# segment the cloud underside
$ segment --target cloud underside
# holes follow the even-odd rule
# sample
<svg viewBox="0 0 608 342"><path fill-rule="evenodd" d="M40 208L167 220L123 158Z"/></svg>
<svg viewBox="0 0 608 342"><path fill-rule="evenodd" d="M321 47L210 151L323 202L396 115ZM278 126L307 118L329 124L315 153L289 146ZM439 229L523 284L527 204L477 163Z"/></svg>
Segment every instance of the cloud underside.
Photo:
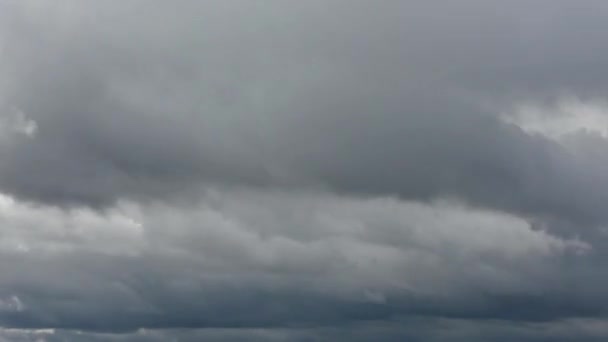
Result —
<svg viewBox="0 0 608 342"><path fill-rule="evenodd" d="M572 294L568 284L598 274L564 273L559 263L579 263L582 256L593 252L591 245L577 238L564 238L536 228L524 219L508 214L479 210L448 201L426 204L402 201L395 198L356 199L324 193L298 193L275 191L209 189L200 201L177 208L158 201L144 205L126 201L102 213L85 208L67 210L26 204L7 196L0 197L0 215L4 232L0 240L0 319L15 329L60 329L108 332L133 331L143 327L148 329L211 328L286 329L292 327L317 328L397 319L412 316L542 322L571 318L594 318L604 313L604 306L592 301L603 292L596 286Z"/></svg>
<svg viewBox="0 0 608 342"><path fill-rule="evenodd" d="M397 319L385 322L372 322L348 325L348 329L318 328L249 329L245 328L235 329L227 328L205 329L173 329L167 330L141 329L135 332L125 333L99 333L63 330L33 330L7 329L0 332L0 336L10 341L38 341L42 339L50 342L61 341L160 341L174 340L190 342L203 340L216 342L251 341L317 341L334 340L365 341L381 339L383 341L444 341L452 339L506 341L545 341L550 340L569 341L604 341L606 332L606 322L602 320L566 320L558 322L521 324L496 321L479 321L423 318L415 317L407 319Z"/></svg>
<svg viewBox="0 0 608 342"><path fill-rule="evenodd" d="M540 1L535 7L523 2L467 0L456 4L350 1L263 2L161 1L24 0L0 2L0 315L0 340L254 340L379 340L600 340L606 337L606 236L608 224L608 108L602 71L608 69L604 40L608 5L597 2Z"/></svg>

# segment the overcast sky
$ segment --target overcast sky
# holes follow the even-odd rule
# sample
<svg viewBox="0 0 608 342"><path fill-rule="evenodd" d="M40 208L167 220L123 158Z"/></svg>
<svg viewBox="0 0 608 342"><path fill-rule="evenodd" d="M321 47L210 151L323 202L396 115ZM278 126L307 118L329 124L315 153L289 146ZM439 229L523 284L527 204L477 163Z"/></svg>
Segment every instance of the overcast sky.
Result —
<svg viewBox="0 0 608 342"><path fill-rule="evenodd" d="M451 1L293 0L0 0L0 341L589 341L608 341L608 9L607 1L541 0L527 1L469 0Z"/></svg>

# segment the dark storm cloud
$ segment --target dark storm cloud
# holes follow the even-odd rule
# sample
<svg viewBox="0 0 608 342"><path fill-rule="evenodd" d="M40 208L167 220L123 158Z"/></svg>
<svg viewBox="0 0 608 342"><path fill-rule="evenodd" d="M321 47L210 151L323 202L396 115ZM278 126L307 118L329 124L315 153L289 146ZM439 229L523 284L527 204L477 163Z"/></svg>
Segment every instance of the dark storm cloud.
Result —
<svg viewBox="0 0 608 342"><path fill-rule="evenodd" d="M194 341L232 342L243 341L296 341L300 342L315 341L323 342L340 340L357 341L416 341L433 342L454 340L479 341L513 341L534 342L559 340L568 342L583 341L605 341L605 321L597 320L567 320L551 323L529 324L510 323L503 321L491 321L475 322L463 320L411 318L384 322L374 322L350 325L345 329L321 328L253 329L238 329L142 329L136 332L114 334L64 330L45 330L31 331L15 329L0 331L0 336L10 341L41 341L57 342L76 341L164 341L173 340L189 342Z"/></svg>
<svg viewBox="0 0 608 342"><path fill-rule="evenodd" d="M362 1L240 2L129 0L0 1L0 326L0 340L233 340L309 341L358 340L600 340L606 337L606 233L608 193L608 133L594 127L608 112L601 98L608 83L602 72L608 69L604 39L608 4L598 1L462 1L451 3L420 1L380 2ZM558 104L568 97L578 100L564 110ZM527 116L539 112L540 127Z"/></svg>
<svg viewBox="0 0 608 342"><path fill-rule="evenodd" d="M4 190L25 198L51 203L106 205L121 197L155 197L191 189L210 182L264 185L319 185L350 193L393 194L416 200L455 195L479 205L536 215L558 216L587 223L607 220L600 203L607 199L606 176L587 171L595 161L583 161L585 168L556 142L530 135L498 119L507 98L556 95L563 90L584 95L604 88L598 75L606 58L599 46L604 4L587 2L529 6L513 3L467 1L455 6L423 3L311 2L289 6L281 3L215 5L207 2L180 1L173 3L130 1L122 4L66 1L59 4L40 2L3 4L3 67L8 77L4 82L3 103L18 108L39 127L36 137L3 146L0 182Z"/></svg>

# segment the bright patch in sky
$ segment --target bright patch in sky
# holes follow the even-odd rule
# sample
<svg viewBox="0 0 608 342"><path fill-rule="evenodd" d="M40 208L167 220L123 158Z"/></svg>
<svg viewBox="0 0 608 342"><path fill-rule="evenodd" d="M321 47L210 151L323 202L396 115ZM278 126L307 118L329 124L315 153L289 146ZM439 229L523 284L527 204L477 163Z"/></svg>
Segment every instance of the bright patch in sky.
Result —
<svg viewBox="0 0 608 342"><path fill-rule="evenodd" d="M574 97L567 97L549 105L529 103L516 106L515 110L505 115L504 119L508 122L518 126L527 132L533 134L541 134L552 139L558 140L566 135L583 131L585 132L598 134L605 138L608 138L608 102L601 100L593 100L587 101Z"/></svg>

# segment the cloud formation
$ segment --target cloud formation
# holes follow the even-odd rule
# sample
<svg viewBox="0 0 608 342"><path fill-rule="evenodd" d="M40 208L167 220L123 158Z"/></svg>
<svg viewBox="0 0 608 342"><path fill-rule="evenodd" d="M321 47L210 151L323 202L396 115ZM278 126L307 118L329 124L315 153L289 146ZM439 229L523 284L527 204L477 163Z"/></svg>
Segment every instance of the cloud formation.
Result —
<svg viewBox="0 0 608 342"><path fill-rule="evenodd" d="M3 295L0 307L3 318L19 328L51 329L135 330L141 328L228 327L285 327L302 324L313 327L352 321L385 319L402 315L424 315L439 310L449 316L462 317L485 315L489 317L519 319L499 308L510 306L509 301L539 301L539 312L530 312L532 319L547 319L569 314L553 311L552 303L544 303L544 296L554 296L557 301L560 288L552 288L556 277L565 277L553 263L554 259L579 259L591 252L591 245L577 239L564 239L534 228L523 219L505 214L481 211L449 203L423 204L387 198L368 200L343 198L327 194L293 194L269 192L232 192L212 191L200 203L177 209L161 203L145 206L127 202L103 214L87 209L65 210L24 204L6 196L2 197L0 212L4 229L0 245L2 274L12 274L0 280ZM585 309L568 300L561 304L585 314Z"/></svg>
<svg viewBox="0 0 608 342"><path fill-rule="evenodd" d="M362 340L449 340L452 335L470 340L471 329L483 331L480 340L605 339L605 277L608 180L606 81L601 72L608 68L604 40L608 4L594 1L540 1L536 3L467 0L456 3L340 1L160 1L26 0L0 2L0 263L0 339L95 340L164 340L169 336L188 339L326 340L345 339L349 329L361 330ZM414 333L398 322L416 320L427 329Z"/></svg>

